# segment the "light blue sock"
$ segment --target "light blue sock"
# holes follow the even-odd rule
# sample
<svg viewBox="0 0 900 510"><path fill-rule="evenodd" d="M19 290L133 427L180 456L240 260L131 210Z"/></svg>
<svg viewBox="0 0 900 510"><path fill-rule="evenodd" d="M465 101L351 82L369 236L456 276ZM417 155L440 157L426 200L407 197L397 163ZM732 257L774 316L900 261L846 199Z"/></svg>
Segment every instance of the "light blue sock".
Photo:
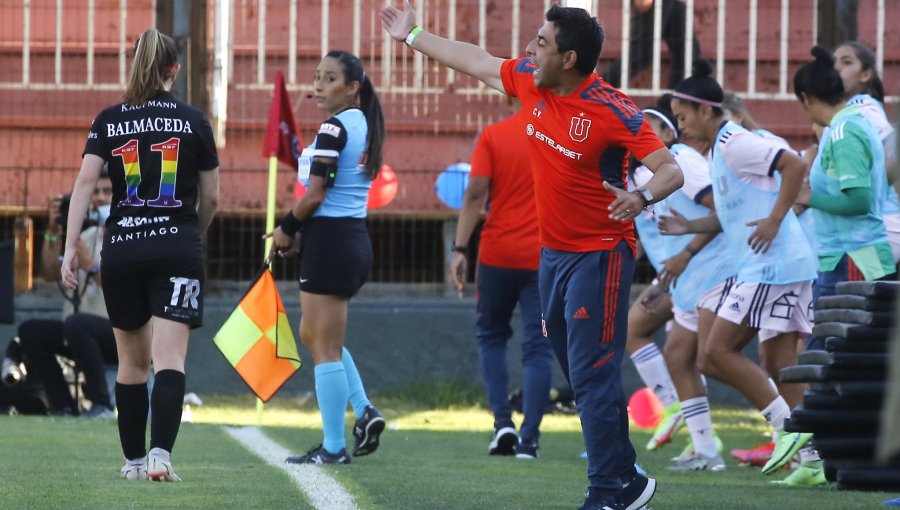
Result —
<svg viewBox="0 0 900 510"><path fill-rule="evenodd" d="M367 397L361 378L350 352L345 348L342 349L342 362L346 372L346 376L349 393L349 399L357 419L362 417L366 407L370 405L370 401Z"/></svg>
<svg viewBox="0 0 900 510"><path fill-rule="evenodd" d="M343 363L339 362L325 362L314 367L316 395L322 419L324 440L323 445L324 449L330 453L339 453L345 446L344 425L346 406L348 398L348 389L347 378Z"/></svg>

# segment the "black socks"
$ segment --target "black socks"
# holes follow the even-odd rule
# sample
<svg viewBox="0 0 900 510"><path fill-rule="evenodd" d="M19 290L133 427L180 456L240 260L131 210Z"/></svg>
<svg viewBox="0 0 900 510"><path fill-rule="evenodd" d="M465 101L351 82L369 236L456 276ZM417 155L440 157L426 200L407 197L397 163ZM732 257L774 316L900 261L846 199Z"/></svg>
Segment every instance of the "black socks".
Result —
<svg viewBox="0 0 900 510"><path fill-rule="evenodd" d="M118 410L118 430L125 458L131 460L143 458L146 454L145 438L147 418L150 404L149 400L147 383L135 384L122 384L117 382L115 386L116 405Z"/></svg>
<svg viewBox="0 0 900 510"><path fill-rule="evenodd" d="M163 370L156 372L151 399L152 408L150 448L159 448L171 452L177 436L181 422L185 387L185 374L174 370Z"/></svg>

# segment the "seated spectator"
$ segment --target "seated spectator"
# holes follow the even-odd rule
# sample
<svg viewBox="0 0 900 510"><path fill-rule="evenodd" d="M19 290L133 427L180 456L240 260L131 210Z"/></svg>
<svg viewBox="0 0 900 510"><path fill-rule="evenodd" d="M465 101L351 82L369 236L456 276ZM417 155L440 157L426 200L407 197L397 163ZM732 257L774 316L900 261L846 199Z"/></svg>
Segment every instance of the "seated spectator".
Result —
<svg viewBox="0 0 900 510"><path fill-rule="evenodd" d="M112 185L105 168L94 192L88 227L81 232L78 247L81 266L78 288L70 294L64 292L66 299L61 320L34 319L23 322L17 331L25 361L30 369L29 378L39 381L43 386L49 402L49 415L79 415L78 406L69 389L57 356L71 359L84 377L84 395L91 403L90 409L80 414L84 416L114 418L113 408L106 379L105 364L118 364L115 340L104 302L99 273L104 222L108 216L112 197ZM45 279L59 281L59 252L65 235L61 230L67 215L65 201L58 198L51 201L48 227L44 240L41 269Z"/></svg>
<svg viewBox="0 0 900 510"><path fill-rule="evenodd" d="M48 408L46 396L41 385L32 379L27 379L27 375L30 369L24 361L20 343L15 337L7 344L3 356L0 360L0 408L0 414L10 414L45 415Z"/></svg>

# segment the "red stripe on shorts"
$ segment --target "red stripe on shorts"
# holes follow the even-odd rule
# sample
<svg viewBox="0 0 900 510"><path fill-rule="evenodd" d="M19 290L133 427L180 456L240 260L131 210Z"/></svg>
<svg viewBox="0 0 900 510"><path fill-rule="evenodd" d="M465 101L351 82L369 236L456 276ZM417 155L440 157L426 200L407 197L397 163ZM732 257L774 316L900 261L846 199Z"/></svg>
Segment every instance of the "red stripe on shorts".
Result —
<svg viewBox="0 0 900 510"><path fill-rule="evenodd" d="M609 259L606 280L604 301L605 307L604 323L603 332L601 340L602 343L609 343L613 340L615 331L615 319L617 307L618 296L620 288L621 264L621 253L615 252L610 254Z"/></svg>

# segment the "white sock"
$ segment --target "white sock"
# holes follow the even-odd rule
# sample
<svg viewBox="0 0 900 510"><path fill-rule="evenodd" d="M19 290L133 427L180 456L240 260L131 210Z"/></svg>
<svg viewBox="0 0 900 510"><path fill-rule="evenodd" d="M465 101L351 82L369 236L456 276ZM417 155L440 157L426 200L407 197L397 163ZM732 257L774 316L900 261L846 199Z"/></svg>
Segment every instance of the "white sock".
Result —
<svg viewBox="0 0 900 510"><path fill-rule="evenodd" d="M145 456L137 459L126 459L125 461L127 466L145 466L147 463L147 457Z"/></svg>
<svg viewBox="0 0 900 510"><path fill-rule="evenodd" d="M809 462L813 462L822 460L820 456L815 448L811 446L807 446L799 450L799 455L801 464L805 464Z"/></svg>
<svg viewBox="0 0 900 510"><path fill-rule="evenodd" d="M779 395L776 399L771 402L766 408L761 411L767 421L778 433L784 429L784 422L790 415L790 409L784 399Z"/></svg>
<svg viewBox="0 0 900 510"><path fill-rule="evenodd" d="M151 449L149 453L150 455L155 457L165 462L170 462L170 452L165 450L161 448L156 447Z"/></svg>
<svg viewBox="0 0 900 510"><path fill-rule="evenodd" d="M718 455L714 440L714 433L708 399L707 397L696 397L681 402L681 405L685 423L689 431L695 451L707 457L713 457Z"/></svg>
<svg viewBox="0 0 900 510"><path fill-rule="evenodd" d="M642 380L647 387L652 389L659 399L664 407L668 407L677 401L677 394L663 356L656 344L652 343L638 349L630 356Z"/></svg>

